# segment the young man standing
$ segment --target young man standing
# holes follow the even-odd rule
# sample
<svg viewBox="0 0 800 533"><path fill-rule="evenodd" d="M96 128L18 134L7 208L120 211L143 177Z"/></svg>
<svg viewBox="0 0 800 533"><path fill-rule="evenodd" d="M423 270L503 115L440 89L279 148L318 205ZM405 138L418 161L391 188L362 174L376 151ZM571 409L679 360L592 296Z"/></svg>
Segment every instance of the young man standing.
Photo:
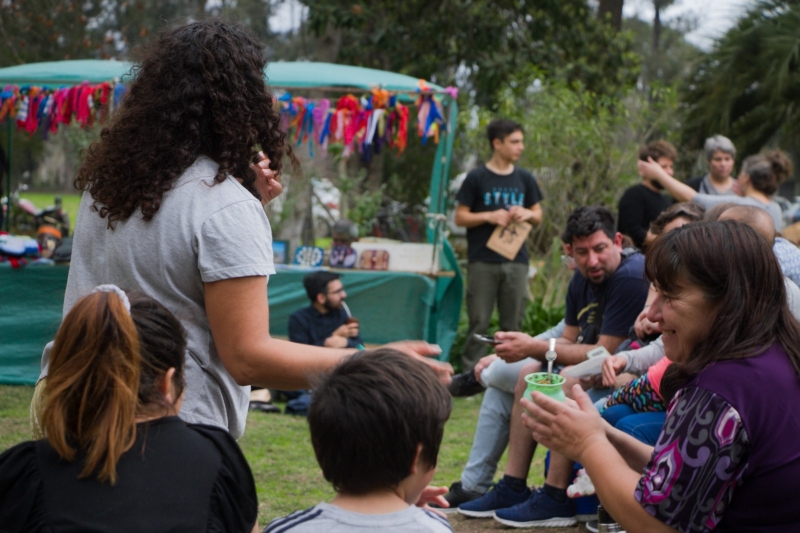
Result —
<svg viewBox="0 0 800 533"><path fill-rule="evenodd" d="M458 204L455 217L456 224L467 228L468 253L467 302L469 329L466 342L461 356L464 370L471 370L480 358L486 355L487 345L477 340L474 334L485 334L496 302L501 330L514 331L520 327L527 296L527 278L529 258L526 246L522 247L512 262L485 246L496 226L506 227L511 221L526 222L536 225L542 222L541 193L532 173L514 166L523 152L523 130L521 124L505 119L496 119L488 125L487 132L493 155L486 164L470 171L456 197Z"/></svg>
<svg viewBox="0 0 800 533"><path fill-rule="evenodd" d="M642 182L626 190L620 200L618 206L619 217L617 226L619 232L630 237L638 248L642 249L655 237L648 233L650 223L657 218L661 212L672 204L672 200L662 192L664 187L657 181L642 177ZM640 149L639 154L639 159L646 162L650 157L659 164L669 175L673 177L673 165L677 155L675 148L668 141L659 140L650 143Z"/></svg>

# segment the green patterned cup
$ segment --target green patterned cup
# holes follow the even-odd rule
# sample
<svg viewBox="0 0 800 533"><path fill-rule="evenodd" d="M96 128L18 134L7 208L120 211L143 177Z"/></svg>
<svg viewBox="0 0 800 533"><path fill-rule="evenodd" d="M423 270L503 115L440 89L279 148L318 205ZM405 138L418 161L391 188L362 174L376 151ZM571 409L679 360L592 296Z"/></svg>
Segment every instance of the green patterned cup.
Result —
<svg viewBox="0 0 800 533"><path fill-rule="evenodd" d="M523 397L532 401L531 395L534 391L538 391L551 398L560 402L564 402L566 398L562 387L565 381L563 376L556 374L552 374L552 384L548 379L548 374L545 372L539 372L526 375L524 379L528 385Z"/></svg>

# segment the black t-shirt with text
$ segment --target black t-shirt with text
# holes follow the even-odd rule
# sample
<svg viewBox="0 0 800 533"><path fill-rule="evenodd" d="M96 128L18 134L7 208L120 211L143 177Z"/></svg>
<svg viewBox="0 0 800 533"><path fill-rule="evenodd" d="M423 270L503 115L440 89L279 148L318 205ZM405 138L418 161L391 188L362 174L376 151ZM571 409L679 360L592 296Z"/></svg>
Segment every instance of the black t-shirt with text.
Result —
<svg viewBox="0 0 800 533"><path fill-rule="evenodd" d="M542 200L542 194L532 173L516 167L510 175L499 175L482 166L469 171L456 197L458 203L467 207L474 213L508 209L515 205L530 208ZM501 262L509 262L506 258L487 248L486 244L496 226L488 223L467 229L468 261ZM514 261L527 264L529 259L527 249L523 246Z"/></svg>

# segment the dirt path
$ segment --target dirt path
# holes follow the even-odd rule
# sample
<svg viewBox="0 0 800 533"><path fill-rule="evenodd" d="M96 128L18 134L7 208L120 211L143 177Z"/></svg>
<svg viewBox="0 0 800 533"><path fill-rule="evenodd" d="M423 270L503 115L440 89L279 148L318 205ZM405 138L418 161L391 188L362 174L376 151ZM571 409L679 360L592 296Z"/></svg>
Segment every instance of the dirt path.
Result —
<svg viewBox="0 0 800 533"><path fill-rule="evenodd" d="M507 527L499 523L492 519L470 519L456 513L448 513L448 519L453 529L457 533L473 533L495 531L509 533L513 531L523 531L557 533L583 533L588 531L582 523L577 526L566 528L545 528L515 529Z"/></svg>

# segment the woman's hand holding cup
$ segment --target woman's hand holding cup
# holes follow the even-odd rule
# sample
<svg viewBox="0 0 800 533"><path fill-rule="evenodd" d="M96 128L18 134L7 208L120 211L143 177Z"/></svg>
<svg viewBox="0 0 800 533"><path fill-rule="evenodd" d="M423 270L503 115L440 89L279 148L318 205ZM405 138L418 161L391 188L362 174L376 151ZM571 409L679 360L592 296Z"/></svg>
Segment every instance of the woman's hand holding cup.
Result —
<svg viewBox="0 0 800 533"><path fill-rule="evenodd" d="M558 402L539 392L534 392L532 396L534 401L520 400L527 413L522 414L524 425L532 431L534 439L548 448L580 462L584 452L597 442L606 438L606 430L602 418L589 397L578 384L572 390L576 402Z"/></svg>

